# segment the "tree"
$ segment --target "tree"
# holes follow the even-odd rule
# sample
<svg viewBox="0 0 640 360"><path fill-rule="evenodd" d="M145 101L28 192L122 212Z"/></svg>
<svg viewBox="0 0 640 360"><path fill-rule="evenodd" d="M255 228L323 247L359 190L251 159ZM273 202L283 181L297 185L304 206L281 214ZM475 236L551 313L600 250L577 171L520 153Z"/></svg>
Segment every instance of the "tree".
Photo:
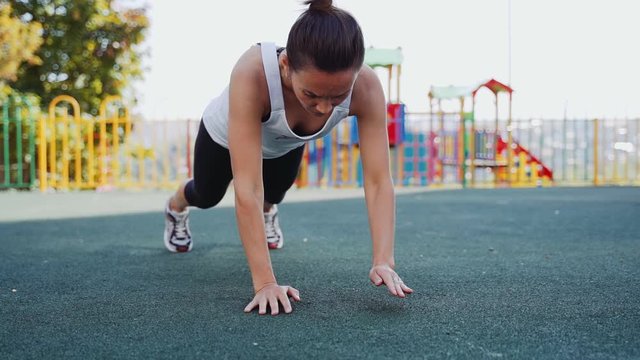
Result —
<svg viewBox="0 0 640 360"><path fill-rule="evenodd" d="M16 80L16 75L20 66L24 62L33 65L37 65L41 64L41 60L35 53L42 43L43 40L41 36L42 28L41 24L33 22L31 23L25 23L18 18L11 16L12 6L4 1L0 1L0 98L9 94L9 89L5 82Z"/></svg>
<svg viewBox="0 0 640 360"><path fill-rule="evenodd" d="M98 114L100 101L109 95L120 95L131 81L142 76L142 71L140 61L143 54L138 46L143 42L148 23L146 8L115 7L121 2L110 0L10 0L13 4L13 15L30 24L42 24L43 44L35 54L41 59L40 63L28 62L21 65L17 73L17 80L11 86L18 91L38 94L42 99L42 104L47 104L56 96L62 94L71 95L79 101L83 110L93 115Z"/></svg>

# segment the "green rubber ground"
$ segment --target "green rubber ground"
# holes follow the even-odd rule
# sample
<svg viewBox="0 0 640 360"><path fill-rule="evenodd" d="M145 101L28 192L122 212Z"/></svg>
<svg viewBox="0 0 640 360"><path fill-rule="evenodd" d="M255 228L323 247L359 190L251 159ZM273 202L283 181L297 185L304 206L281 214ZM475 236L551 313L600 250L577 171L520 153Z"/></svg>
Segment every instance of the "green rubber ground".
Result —
<svg viewBox="0 0 640 360"><path fill-rule="evenodd" d="M385 289L372 286L367 278L371 249L364 203L362 198L302 203L284 203L280 208L281 222L286 238L284 249L270 253L279 282L299 288L303 300L290 315L266 316L241 312L252 296L250 278L236 228L232 207L192 211L191 223L196 246L190 254L169 254L162 245L163 216L160 211L108 216L95 216L97 200L86 205L90 217L61 218L54 220L11 220L11 216L0 217L0 359L105 358L204 358L208 359L237 358L305 358L598 359L640 359L640 188L555 188L547 189L461 190L398 195L396 257L398 272L416 292L404 301L390 296ZM33 194L0 194L3 211L39 206ZM70 193L60 197L59 210L64 212L81 194ZM142 199L132 193L125 200L133 204Z"/></svg>

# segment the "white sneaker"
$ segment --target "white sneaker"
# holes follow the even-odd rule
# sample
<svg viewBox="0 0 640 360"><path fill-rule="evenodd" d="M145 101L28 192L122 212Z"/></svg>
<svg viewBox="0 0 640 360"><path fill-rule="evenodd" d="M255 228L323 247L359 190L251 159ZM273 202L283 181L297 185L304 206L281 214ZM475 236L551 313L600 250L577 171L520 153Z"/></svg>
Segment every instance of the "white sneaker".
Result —
<svg viewBox="0 0 640 360"><path fill-rule="evenodd" d="M269 212L264 213L265 229L266 236L269 249L279 249L283 247L284 241L283 235L279 225L278 216L278 212L277 205L274 204L271 208Z"/></svg>
<svg viewBox="0 0 640 360"><path fill-rule="evenodd" d="M183 212L178 213L170 209L168 201L164 211L165 215L164 244L167 249L172 252L186 252L191 251L193 244L189 227L189 222L188 218L189 210L187 207Z"/></svg>

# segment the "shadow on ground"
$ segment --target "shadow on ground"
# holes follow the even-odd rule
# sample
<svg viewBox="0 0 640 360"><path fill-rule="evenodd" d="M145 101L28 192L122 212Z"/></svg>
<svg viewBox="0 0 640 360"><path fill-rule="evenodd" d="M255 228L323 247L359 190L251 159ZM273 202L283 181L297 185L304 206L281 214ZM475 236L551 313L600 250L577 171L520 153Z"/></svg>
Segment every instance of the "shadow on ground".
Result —
<svg viewBox="0 0 640 360"><path fill-rule="evenodd" d="M371 249L363 199L287 204L281 206L281 221L286 237L285 249L270 253L279 281L299 288L303 299L292 314L273 317L241 312L251 297L250 277L236 230L233 208L193 211L191 221L196 244L192 253L175 255L164 251L161 236L164 218L158 213L59 220L0 223L0 358L25 358L338 358L617 358L638 358L640 353L640 191L634 188L470 190L420 193L398 197L396 258L398 271L417 292L406 300L391 298L383 288L375 288L367 281Z"/></svg>

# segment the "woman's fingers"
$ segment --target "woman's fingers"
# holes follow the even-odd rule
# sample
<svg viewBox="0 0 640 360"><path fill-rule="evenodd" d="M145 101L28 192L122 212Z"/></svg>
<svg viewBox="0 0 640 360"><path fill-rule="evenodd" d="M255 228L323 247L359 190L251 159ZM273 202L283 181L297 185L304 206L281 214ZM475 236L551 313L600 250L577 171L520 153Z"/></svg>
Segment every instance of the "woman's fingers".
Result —
<svg viewBox="0 0 640 360"><path fill-rule="evenodd" d="M279 313L279 311L278 298L276 294L274 294L268 298L268 302L271 309L271 315L278 315Z"/></svg>
<svg viewBox="0 0 640 360"><path fill-rule="evenodd" d="M287 289L287 295L291 297L296 301L300 301L301 299L298 290L292 287L288 286Z"/></svg>
<svg viewBox="0 0 640 360"><path fill-rule="evenodd" d="M281 295L280 295L278 299L282 305L282 307L285 313L287 313L287 314L292 312L292 308L291 303L288 296L285 294Z"/></svg>
<svg viewBox="0 0 640 360"><path fill-rule="evenodd" d="M382 277L379 276L377 272L373 271L372 271L370 275L370 279L374 285L378 286L382 285L383 281Z"/></svg>
<svg viewBox="0 0 640 360"><path fill-rule="evenodd" d="M299 291L293 287L287 286L276 286L274 287L264 288L257 293L254 298L244 309L245 312L252 312L257 306L259 315L267 314L267 309L270 308L271 315L278 315L281 309L286 313L291 313L293 309L289 297L296 301L300 301Z"/></svg>
<svg viewBox="0 0 640 360"><path fill-rule="evenodd" d="M397 275L393 278L396 291L396 295L401 298L403 298L406 296L402 288L402 281Z"/></svg>
<svg viewBox="0 0 640 360"><path fill-rule="evenodd" d="M265 296L261 296L259 300L259 309L258 313L261 315L267 314L266 313L267 298Z"/></svg>
<svg viewBox="0 0 640 360"><path fill-rule="evenodd" d="M397 296L397 292L395 284L393 279L393 275L388 272L386 272L380 275L388 289L388 291L392 294Z"/></svg>
<svg viewBox="0 0 640 360"><path fill-rule="evenodd" d="M256 307L257 303L257 302L255 298L245 307L244 312L250 312Z"/></svg>
<svg viewBox="0 0 640 360"><path fill-rule="evenodd" d="M402 290L406 293L409 294L409 293L413 293L413 289L409 288L408 286L403 283L401 283Z"/></svg>
<svg viewBox="0 0 640 360"><path fill-rule="evenodd" d="M413 293L413 290L404 284L403 280L399 276L394 270L389 267L373 267L370 273L370 280L377 286L384 284L387 286L388 290L392 295L397 296L401 298L405 298L407 294Z"/></svg>

